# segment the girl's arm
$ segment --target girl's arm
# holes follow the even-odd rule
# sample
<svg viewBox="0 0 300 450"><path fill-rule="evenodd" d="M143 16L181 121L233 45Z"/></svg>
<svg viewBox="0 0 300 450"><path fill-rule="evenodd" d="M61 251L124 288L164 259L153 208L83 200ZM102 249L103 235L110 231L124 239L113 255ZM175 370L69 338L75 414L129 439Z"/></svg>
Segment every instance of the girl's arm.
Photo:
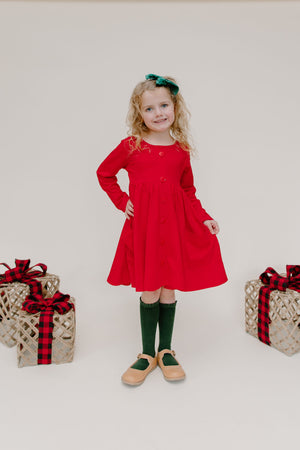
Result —
<svg viewBox="0 0 300 450"><path fill-rule="evenodd" d="M194 181L193 174L190 161L190 155L191 154L187 153L185 167L182 174L180 183L185 192L189 198L193 206L197 211L198 215L199 215L202 222L209 220L213 220L212 218L205 210L202 206L200 200L196 197L195 192L196 194L196 189L194 185Z"/></svg>
<svg viewBox="0 0 300 450"><path fill-rule="evenodd" d="M128 158L128 150L122 141L106 158L100 165L97 170L97 176L101 187L107 194L116 207L124 212L125 212L126 206L129 199L129 195L125 192L120 189L116 175L121 168L125 168L127 164Z"/></svg>

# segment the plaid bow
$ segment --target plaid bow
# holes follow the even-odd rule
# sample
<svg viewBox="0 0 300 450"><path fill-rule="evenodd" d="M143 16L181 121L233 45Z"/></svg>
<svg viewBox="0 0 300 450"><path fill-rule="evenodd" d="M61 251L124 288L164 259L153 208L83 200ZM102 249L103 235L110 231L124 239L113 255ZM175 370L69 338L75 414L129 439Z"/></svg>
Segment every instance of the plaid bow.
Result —
<svg viewBox="0 0 300 450"><path fill-rule="evenodd" d="M268 267L265 272L260 275L260 279L265 285L260 288L258 306L258 339L268 345L272 345L269 338L269 326L270 322L269 315L269 302L271 291L274 290L286 291L286 289L292 289L300 292L300 265L287 265L286 268L287 276L285 277L280 276L272 267Z"/></svg>
<svg viewBox="0 0 300 450"><path fill-rule="evenodd" d="M173 95L177 95L179 89L178 85L173 82L170 80L160 76L153 74L149 74L145 76L146 80L155 80L156 82L156 86L160 86L167 87L170 89L173 94Z"/></svg>
<svg viewBox="0 0 300 450"><path fill-rule="evenodd" d="M57 292L56 292L53 297L44 299L41 294L29 295L23 303L22 310L34 314L40 312L39 325L38 352L38 364L51 364L52 352L53 328L54 328L53 319L54 310L61 314L66 314L71 308L75 309L74 304L69 302L70 296Z"/></svg>
<svg viewBox="0 0 300 450"><path fill-rule="evenodd" d="M18 282L25 283L30 286L30 294L42 294L42 286L40 282L33 278L45 276L47 269L46 265L40 263L30 268L30 259L26 260L21 260L15 259L16 267L11 269L8 265L4 263L0 263L0 265L4 265L8 269L4 274L0 275L0 284L7 283ZM38 265L43 271L31 270Z"/></svg>

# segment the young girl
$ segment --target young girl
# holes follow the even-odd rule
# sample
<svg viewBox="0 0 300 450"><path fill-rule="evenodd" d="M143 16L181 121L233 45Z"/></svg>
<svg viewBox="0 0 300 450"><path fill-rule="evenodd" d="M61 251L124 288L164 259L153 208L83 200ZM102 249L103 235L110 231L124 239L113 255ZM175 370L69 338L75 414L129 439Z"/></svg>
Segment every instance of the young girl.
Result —
<svg viewBox="0 0 300 450"><path fill-rule="evenodd" d="M205 211L196 196L190 159L191 147L188 137L188 110L174 78L150 74L136 86L131 97L128 115L129 135L106 158L100 165L97 171L99 183L116 207L124 212L126 217L107 282L113 285L130 285L138 292L143 292L139 298L143 351L121 377L123 382L132 385L139 385L158 364L165 378L170 381L185 379L185 373L171 348L171 343L176 306L175 289L182 291L193 291L224 284L227 280L216 235L219 231L218 223ZM121 190L116 175L123 167L129 174L129 195ZM155 339L157 324L159 328L159 344L157 356L155 349Z"/></svg>

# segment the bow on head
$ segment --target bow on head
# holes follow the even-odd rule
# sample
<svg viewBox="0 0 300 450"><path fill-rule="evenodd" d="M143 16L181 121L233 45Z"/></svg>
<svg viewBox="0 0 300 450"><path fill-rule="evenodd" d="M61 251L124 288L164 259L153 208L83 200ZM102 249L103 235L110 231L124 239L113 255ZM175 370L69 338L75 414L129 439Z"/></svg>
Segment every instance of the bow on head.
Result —
<svg viewBox="0 0 300 450"><path fill-rule="evenodd" d="M177 95L179 89L178 85L173 82L172 81L160 76L153 74L149 74L145 76L146 80L155 80L156 82L156 86L168 87L171 91L173 95Z"/></svg>
<svg viewBox="0 0 300 450"><path fill-rule="evenodd" d="M300 265L287 265L286 268L287 276L285 277L280 276L272 267L268 267L265 272L260 275L260 279L264 284L269 286L270 289L275 290L286 291L286 289L292 289L300 292Z"/></svg>

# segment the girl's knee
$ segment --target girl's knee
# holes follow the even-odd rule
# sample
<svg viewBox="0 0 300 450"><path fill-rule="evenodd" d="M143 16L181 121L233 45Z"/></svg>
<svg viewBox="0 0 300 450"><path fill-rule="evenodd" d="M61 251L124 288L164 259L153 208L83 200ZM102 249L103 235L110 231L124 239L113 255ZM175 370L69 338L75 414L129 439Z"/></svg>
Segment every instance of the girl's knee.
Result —
<svg viewBox="0 0 300 450"><path fill-rule="evenodd" d="M141 296L142 301L145 303L154 303L158 301L160 297L161 291L161 287L160 289L153 291L144 291Z"/></svg>
<svg viewBox="0 0 300 450"><path fill-rule="evenodd" d="M161 290L160 301L163 303L171 303L175 302L175 290L173 290L162 287Z"/></svg>

